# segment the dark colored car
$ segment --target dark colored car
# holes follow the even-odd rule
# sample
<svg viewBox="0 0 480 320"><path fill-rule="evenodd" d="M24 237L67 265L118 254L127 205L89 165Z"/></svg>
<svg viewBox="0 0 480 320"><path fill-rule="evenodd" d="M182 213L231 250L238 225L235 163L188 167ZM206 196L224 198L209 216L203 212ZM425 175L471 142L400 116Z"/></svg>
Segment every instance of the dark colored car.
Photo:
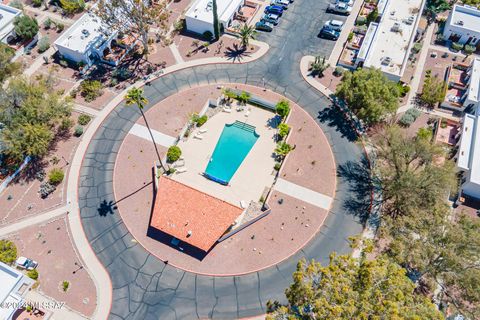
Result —
<svg viewBox="0 0 480 320"><path fill-rule="evenodd" d="M267 6L265 9L265 13L271 13L276 14L280 16L283 14L283 8L279 6L271 5L272 6Z"/></svg>
<svg viewBox="0 0 480 320"><path fill-rule="evenodd" d="M325 26L321 29L319 36L319 37L327 39L336 41L339 38L340 32L334 30Z"/></svg>
<svg viewBox="0 0 480 320"><path fill-rule="evenodd" d="M273 25L271 23L263 21L259 21L261 22L257 22L255 25L256 30L264 31L269 32L271 32L273 29Z"/></svg>
<svg viewBox="0 0 480 320"><path fill-rule="evenodd" d="M261 21L270 23L276 26L279 22L279 16L275 14L271 13L267 13L262 17Z"/></svg>

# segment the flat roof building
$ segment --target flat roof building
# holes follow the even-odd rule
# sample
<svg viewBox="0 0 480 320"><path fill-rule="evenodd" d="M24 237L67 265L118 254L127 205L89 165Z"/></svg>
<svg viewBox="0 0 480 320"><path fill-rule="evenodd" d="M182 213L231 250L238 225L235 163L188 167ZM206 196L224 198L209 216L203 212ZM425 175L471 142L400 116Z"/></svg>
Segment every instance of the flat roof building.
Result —
<svg viewBox="0 0 480 320"><path fill-rule="evenodd" d="M17 270L16 270L1 262L0 263L0 306L0 319L11 320L15 312L21 305L23 301L23 297L22 296L24 292L33 285L34 281L27 277Z"/></svg>
<svg viewBox="0 0 480 320"><path fill-rule="evenodd" d="M14 26L14 21L16 17L21 15L22 11L13 7L6 5L0 3L0 42L7 44L9 42L15 39Z"/></svg>
<svg viewBox="0 0 480 320"><path fill-rule="evenodd" d="M458 42L462 44L468 44L476 46L480 44L479 40L480 38L480 12L477 8L465 5L461 5L455 4L446 22L443 33L445 38L453 42Z"/></svg>
<svg viewBox="0 0 480 320"><path fill-rule="evenodd" d="M356 60L356 66L361 67L370 67L380 69L390 79L394 81L399 81L402 77L405 70L421 16L425 0L387 0L381 2L381 17L378 23L372 22L369 26Z"/></svg>
<svg viewBox="0 0 480 320"><path fill-rule="evenodd" d="M196 0L187 12L185 16L187 30L198 34L202 34L207 31L214 33L213 22L213 4L212 0ZM217 9L218 19L222 29L227 29L231 24L235 15L244 4L244 0L217 0Z"/></svg>
<svg viewBox="0 0 480 320"><path fill-rule="evenodd" d="M464 172L461 189L463 194L480 200L480 114L474 115L466 114L463 119L461 140L459 142L459 148L457 156L457 167Z"/></svg>
<svg viewBox="0 0 480 320"><path fill-rule="evenodd" d="M464 103L465 107L471 107L475 109L480 109L480 58L476 57L472 62L472 64L468 71L468 86L466 94L466 98Z"/></svg>

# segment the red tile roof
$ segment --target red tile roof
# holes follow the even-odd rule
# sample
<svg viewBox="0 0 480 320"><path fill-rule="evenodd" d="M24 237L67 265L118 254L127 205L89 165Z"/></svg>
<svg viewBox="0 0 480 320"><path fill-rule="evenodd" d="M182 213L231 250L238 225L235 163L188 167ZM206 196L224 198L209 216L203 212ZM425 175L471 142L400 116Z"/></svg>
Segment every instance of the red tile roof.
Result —
<svg viewBox="0 0 480 320"><path fill-rule="evenodd" d="M233 205L166 177L162 176L159 180L158 189L151 221L151 226L204 251L208 251L224 233L235 220L242 212L242 209ZM190 230L192 235L187 236Z"/></svg>

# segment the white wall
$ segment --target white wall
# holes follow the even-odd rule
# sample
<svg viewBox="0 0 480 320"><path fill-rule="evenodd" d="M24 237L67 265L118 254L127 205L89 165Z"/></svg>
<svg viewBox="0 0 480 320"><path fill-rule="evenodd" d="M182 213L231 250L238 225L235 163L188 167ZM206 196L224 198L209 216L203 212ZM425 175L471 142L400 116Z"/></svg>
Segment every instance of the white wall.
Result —
<svg viewBox="0 0 480 320"><path fill-rule="evenodd" d="M87 54L83 54L79 52L71 50L68 48L58 45L56 45L57 49L58 50L60 55L62 55L65 59L70 60L77 63L82 62L88 64L89 62Z"/></svg>
<svg viewBox="0 0 480 320"><path fill-rule="evenodd" d="M204 21L196 19L192 17L187 16L185 17L186 21L186 29L190 31L198 34L202 34L207 31L209 31L213 34L214 34L213 23L204 22Z"/></svg>

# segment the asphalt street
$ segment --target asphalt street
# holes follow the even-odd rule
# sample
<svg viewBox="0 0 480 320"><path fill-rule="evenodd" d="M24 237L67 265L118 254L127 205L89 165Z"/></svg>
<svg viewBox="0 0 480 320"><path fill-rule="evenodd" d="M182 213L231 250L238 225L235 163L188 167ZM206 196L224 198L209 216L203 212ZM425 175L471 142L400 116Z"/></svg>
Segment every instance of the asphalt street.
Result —
<svg viewBox="0 0 480 320"><path fill-rule="evenodd" d="M348 237L362 232L361 220L368 206L366 194L356 189L361 176L363 151L355 141L355 136L349 124L324 96L306 83L300 73L299 61L303 55L329 55L334 43L317 37L322 24L330 18L343 19L324 12L328 4L325 0L296 0L284 15L281 22L271 34L259 34L258 39L269 43L271 48L267 54L260 59L248 64L212 65L189 68L161 77L144 88L150 106L167 97L184 89L206 84L229 82L244 83L266 87L291 99L305 109L319 124L328 138L333 150L339 174L334 205L324 225L316 237L294 256L276 266L251 274L233 277L210 277L182 271L164 263L149 253L132 238L116 210L112 184L114 163L122 141L140 115L137 109L120 105L107 118L97 132L89 147L81 169L79 199L83 227L93 249L110 274L113 288L113 301L110 319L202 319L206 318L223 319L233 319L258 315L264 313L267 300L285 301L284 290L291 282L291 276L299 259L304 258L327 262L331 252L344 253L350 252Z"/></svg>

